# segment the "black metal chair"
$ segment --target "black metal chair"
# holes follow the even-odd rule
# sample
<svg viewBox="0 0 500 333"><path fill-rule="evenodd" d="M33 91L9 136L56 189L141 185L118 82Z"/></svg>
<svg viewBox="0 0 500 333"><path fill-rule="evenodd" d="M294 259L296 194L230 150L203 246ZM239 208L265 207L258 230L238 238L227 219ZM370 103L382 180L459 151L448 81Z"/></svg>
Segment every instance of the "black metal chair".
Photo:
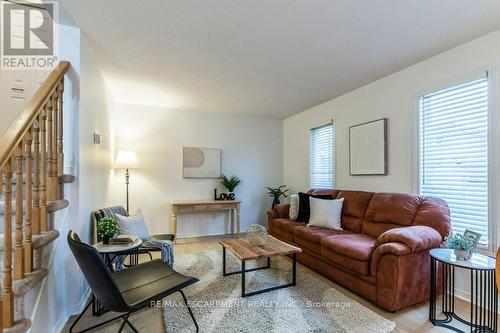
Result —
<svg viewBox="0 0 500 333"><path fill-rule="evenodd" d="M92 247L80 241L78 235L71 230L67 235L68 244L88 283L92 292L101 305L111 311L118 312L123 314L76 333L86 332L120 318L123 320L118 332L122 332L126 323L134 332L138 333L137 329L132 325L128 319L131 314L135 312L151 306L152 302L157 301L176 292L180 292L196 328L197 333L199 328L182 289L198 281L196 278L186 276L176 272L159 259L150 261L116 272L110 272L99 253ZM70 328L70 333L74 333L73 329L92 303L90 301Z"/></svg>

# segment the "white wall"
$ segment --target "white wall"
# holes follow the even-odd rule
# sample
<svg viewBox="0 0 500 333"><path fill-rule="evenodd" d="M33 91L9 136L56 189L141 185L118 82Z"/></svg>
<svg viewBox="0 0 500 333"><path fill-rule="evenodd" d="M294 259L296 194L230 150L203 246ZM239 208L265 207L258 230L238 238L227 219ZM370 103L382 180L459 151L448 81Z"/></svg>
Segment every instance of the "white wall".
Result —
<svg viewBox="0 0 500 333"><path fill-rule="evenodd" d="M210 179L184 179L182 175L182 146L221 148L222 152L222 172L228 175L236 175L242 179L242 183L236 190L237 198L242 200L241 211L241 230L244 231L248 225L256 223L266 224L266 213L270 205L270 200L266 195L264 187L278 185L282 180L282 121L275 119L173 110L154 107L129 104L115 104L111 122L116 139L114 146L116 152L120 149L129 149L137 152L140 169L132 171L130 189L131 213L141 207L151 233L163 233L172 231L170 208L170 202L176 200L213 199L213 189L217 187L222 190L218 180ZM222 234L228 231L228 220L226 215L222 213L178 215L178 237ZM110 185L110 201L114 204L125 205L125 184L123 171L117 170Z"/></svg>
<svg viewBox="0 0 500 333"><path fill-rule="evenodd" d="M90 242L91 238L90 212L107 205L108 188L111 164L111 153L109 140L102 145L93 145L93 132L97 131L109 137L109 123L108 114L111 104L110 95L100 70L94 58L85 35L81 36L78 28L60 26L61 58L71 61L72 67L65 80L65 138L65 169L76 176L76 182L66 186L65 197L70 201L70 207L56 215L55 227L62 234L50 248L45 250L52 256L48 277L36 292L40 291L39 299L32 318L32 332L52 331L59 332L69 316L80 312L86 301L87 284L67 244L66 237L69 230L75 230L84 242ZM30 299L28 303L35 301Z"/></svg>
<svg viewBox="0 0 500 333"><path fill-rule="evenodd" d="M492 83L498 87L498 67L500 60L500 30L417 64L332 100L285 119L284 124L284 181L296 191L309 188L309 129L315 125L335 119L336 139L336 187L346 189L362 189L374 191L404 191L411 192L413 188L413 110L416 97L423 91L455 81L468 74L489 68L494 69ZM385 176L350 176L348 166L348 127L355 124L377 119L383 117L388 117L389 155L389 174ZM498 104L494 110L498 112Z"/></svg>
<svg viewBox="0 0 500 333"><path fill-rule="evenodd" d="M500 138L498 134L500 118L498 100L499 94L500 34L499 30L400 71L342 96L312 108L289 118L284 121L284 182L296 192L309 188L309 131L312 126L334 118L336 129L335 143L336 171L336 188L375 191L389 191L412 192L414 188L415 171L413 167L414 157L414 104L417 97L426 90L442 87L447 84L453 83L473 73L490 69L493 98L492 136L490 153L491 159L490 170L500 169ZM389 163L389 174L385 176L350 176L348 166L348 127L355 124L377 119L383 117L388 117ZM495 202L499 201L500 179L492 172L493 181L490 190ZM500 219L495 205L491 205L492 218L495 229Z"/></svg>

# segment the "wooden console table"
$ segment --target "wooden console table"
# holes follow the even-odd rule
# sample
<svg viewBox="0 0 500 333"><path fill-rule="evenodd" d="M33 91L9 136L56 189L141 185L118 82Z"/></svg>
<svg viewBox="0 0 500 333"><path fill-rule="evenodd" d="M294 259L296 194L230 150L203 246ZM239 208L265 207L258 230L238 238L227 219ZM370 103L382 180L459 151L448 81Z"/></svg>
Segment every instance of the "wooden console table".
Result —
<svg viewBox="0 0 500 333"><path fill-rule="evenodd" d="M198 200L194 201L177 201L171 202L171 211L174 228L173 232L176 237L177 233L177 215L181 213L205 212L224 211L228 211L231 217L231 233L234 234L234 224L235 220L234 213L236 213L236 231L238 235L240 232L240 205L241 201L237 200Z"/></svg>

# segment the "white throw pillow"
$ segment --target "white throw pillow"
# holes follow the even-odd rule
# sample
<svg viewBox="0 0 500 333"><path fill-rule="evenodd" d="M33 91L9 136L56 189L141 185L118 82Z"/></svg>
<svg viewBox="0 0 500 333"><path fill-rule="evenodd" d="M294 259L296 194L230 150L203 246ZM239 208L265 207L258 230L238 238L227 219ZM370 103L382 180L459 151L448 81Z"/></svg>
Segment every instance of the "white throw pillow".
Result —
<svg viewBox="0 0 500 333"><path fill-rule="evenodd" d="M145 221L141 210L139 209L134 215L128 216L124 216L117 214L115 214L119 224L119 234L124 235L134 235L143 240L146 240L150 238L150 235L145 223Z"/></svg>
<svg viewBox="0 0 500 333"><path fill-rule="evenodd" d="M310 217L308 226L314 226L328 228L333 229L342 230L341 223L341 215L344 198L339 199L329 200L319 199L311 197L310 200Z"/></svg>
<svg viewBox="0 0 500 333"><path fill-rule="evenodd" d="M299 210L299 199L298 194L292 194L290 197L289 217L289 219L296 220Z"/></svg>

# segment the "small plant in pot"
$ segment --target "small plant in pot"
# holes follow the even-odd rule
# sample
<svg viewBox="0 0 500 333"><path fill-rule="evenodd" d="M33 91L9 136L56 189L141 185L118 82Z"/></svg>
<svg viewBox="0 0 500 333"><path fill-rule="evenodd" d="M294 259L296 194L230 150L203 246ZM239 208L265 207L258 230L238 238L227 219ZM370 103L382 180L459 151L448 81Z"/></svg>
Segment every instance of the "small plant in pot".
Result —
<svg viewBox="0 0 500 333"><path fill-rule="evenodd" d="M109 244L109 239L113 237L119 231L119 227L118 223L115 219L108 217L103 217L97 224L97 231L98 235L102 238L103 244Z"/></svg>
<svg viewBox="0 0 500 333"><path fill-rule="evenodd" d="M290 190L286 189L286 185L282 185L277 188L266 187L266 188L268 191L269 196L273 199L272 206L272 208L278 204L280 204L280 197L282 197L286 198L287 197L286 193Z"/></svg>
<svg viewBox="0 0 500 333"><path fill-rule="evenodd" d="M475 239L463 235L458 233L445 239L447 241L449 249L453 249L457 259L462 260L469 260L474 249L475 243Z"/></svg>
<svg viewBox="0 0 500 333"><path fill-rule="evenodd" d="M241 179L240 179L236 176L227 177L227 176L223 174L220 179L221 179L220 183L226 188L228 192L229 192L227 197L231 200L235 199L234 191L237 186L241 183Z"/></svg>

